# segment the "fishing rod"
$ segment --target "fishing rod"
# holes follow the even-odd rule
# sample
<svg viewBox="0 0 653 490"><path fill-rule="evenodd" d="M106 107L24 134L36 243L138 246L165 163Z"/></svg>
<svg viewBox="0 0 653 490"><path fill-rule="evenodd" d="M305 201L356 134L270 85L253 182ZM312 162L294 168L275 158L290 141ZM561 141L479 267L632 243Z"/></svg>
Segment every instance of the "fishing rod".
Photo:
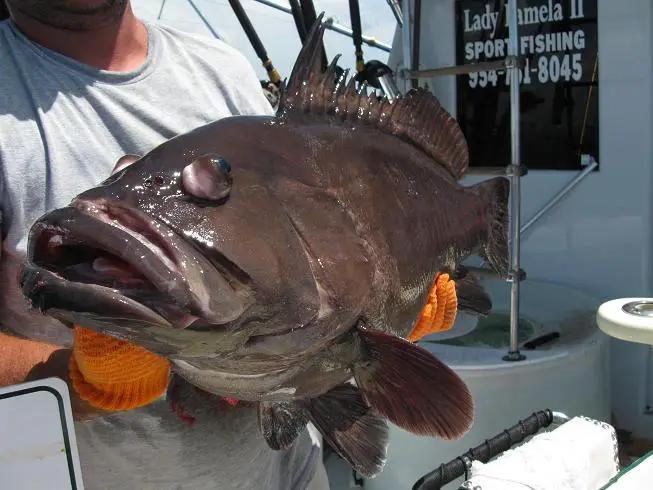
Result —
<svg viewBox="0 0 653 490"><path fill-rule="evenodd" d="M360 12L360 8L358 0L349 0L350 19L351 23L353 43L355 48L356 68L357 73L360 74L365 68L362 46L362 30Z"/></svg>
<svg viewBox="0 0 653 490"><path fill-rule="evenodd" d="M399 95L399 91L392 77L392 71L389 66L378 60L371 60L365 63L363 55L362 44L363 44L362 27L360 12L359 0L349 0L349 5L352 33L352 37L355 49L356 65L356 79L360 89L366 84L377 89L381 89L384 95L391 101Z"/></svg>
<svg viewBox="0 0 653 490"><path fill-rule="evenodd" d="M412 71L419 71L420 57L421 24L422 4L422 0L414 0L413 10L414 10L413 14L414 18L413 22L412 53ZM412 78L411 82L412 88L418 88L419 81L418 78Z"/></svg>
<svg viewBox="0 0 653 490"><path fill-rule="evenodd" d="M252 24L248 16L239 0L229 0L230 5L247 36L253 48L267 72L271 82L278 85L282 79L274 66L262 42Z"/></svg>
<svg viewBox="0 0 653 490"><path fill-rule="evenodd" d="M289 0L290 8L302 45L304 45L308 34L303 15L300 4L298 0Z"/></svg>
<svg viewBox="0 0 653 490"><path fill-rule="evenodd" d="M332 17L327 17L324 22L324 25L326 29L333 31L337 33L348 37L352 37L352 30L338 23L336 23ZM392 52L392 46L379 40L372 36L362 36L363 43L381 50L388 53ZM251 0L257 3L271 7L287 14L292 14L291 8L282 4L275 0Z"/></svg>
<svg viewBox="0 0 653 490"><path fill-rule="evenodd" d="M9 11L5 1L4 0L0 0L0 21L7 20L10 16Z"/></svg>
<svg viewBox="0 0 653 490"><path fill-rule="evenodd" d="M300 3L305 26L307 33L313 26L317 20L317 16L314 4L312 0L300 0ZM323 41L320 42L320 47L322 55L322 70L325 71L328 67L328 60L326 54L325 46ZM301 44L304 44L303 40Z"/></svg>

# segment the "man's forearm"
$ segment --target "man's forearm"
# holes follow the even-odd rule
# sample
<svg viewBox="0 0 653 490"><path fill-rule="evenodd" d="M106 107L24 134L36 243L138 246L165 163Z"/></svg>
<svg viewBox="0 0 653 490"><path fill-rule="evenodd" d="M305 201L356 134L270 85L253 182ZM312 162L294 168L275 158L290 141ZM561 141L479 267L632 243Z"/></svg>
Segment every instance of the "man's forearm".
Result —
<svg viewBox="0 0 653 490"><path fill-rule="evenodd" d="M25 381L29 373L40 363L45 363L55 351L62 349L61 347L54 345L20 338L0 333L0 386L6 386L21 383ZM62 374L52 373L52 376L60 376Z"/></svg>
<svg viewBox="0 0 653 490"><path fill-rule="evenodd" d="M82 400L71 385L68 368L69 361L71 354L71 349L45 343L28 340L0 334L0 386L5 386L52 377L59 377L69 385L70 399L75 420L88 420L107 415L111 413L91 406L88 402Z"/></svg>

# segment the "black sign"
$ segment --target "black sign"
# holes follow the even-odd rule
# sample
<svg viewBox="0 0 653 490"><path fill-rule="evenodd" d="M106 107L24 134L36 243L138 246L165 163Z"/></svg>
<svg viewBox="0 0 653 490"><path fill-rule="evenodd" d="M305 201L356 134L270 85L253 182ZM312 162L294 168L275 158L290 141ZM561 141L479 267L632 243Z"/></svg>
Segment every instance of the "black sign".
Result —
<svg viewBox="0 0 653 490"><path fill-rule="evenodd" d="M517 0L518 9L520 69L520 120L521 162L530 169L579 170L593 158L599 161L598 128L598 67L597 0ZM505 166L511 163L510 92L509 73L504 69L463 74L457 77L458 121L468 140L471 166L476 168ZM502 12L500 0L458 0L456 4L457 40L457 64L462 65L503 59L512 54L508 37L507 2Z"/></svg>

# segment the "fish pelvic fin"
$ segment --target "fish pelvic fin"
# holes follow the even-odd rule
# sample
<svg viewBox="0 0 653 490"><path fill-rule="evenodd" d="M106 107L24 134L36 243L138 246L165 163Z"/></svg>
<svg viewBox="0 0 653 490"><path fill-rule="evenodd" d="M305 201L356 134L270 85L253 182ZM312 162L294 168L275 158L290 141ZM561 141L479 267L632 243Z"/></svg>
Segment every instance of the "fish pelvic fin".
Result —
<svg viewBox="0 0 653 490"><path fill-rule="evenodd" d="M387 458L388 436L388 427L386 419L367 404L363 398L359 389L351 384L347 383L336 387L320 397L302 402L308 411L311 422L320 432L327 443L360 474L368 478L376 476L384 468Z"/></svg>
<svg viewBox="0 0 653 490"><path fill-rule="evenodd" d="M259 403L258 412L259 426L261 432L269 447L274 450L284 450L290 447L292 444L305 428L308 422L308 414L306 410L295 402L268 402L264 401Z"/></svg>
<svg viewBox="0 0 653 490"><path fill-rule="evenodd" d="M479 183L473 186L479 192L483 207L488 211L487 230L480 254L483 260L498 274L504 275L508 273L509 263L508 230L508 201L510 192L508 179L504 177L495 177Z"/></svg>
<svg viewBox="0 0 653 490"><path fill-rule="evenodd" d="M425 88L412 89L391 102L386 98L379 100L375 94L368 95L366 88L357 91L355 77L349 77L349 70L342 71L337 65L339 55L334 58L325 72L321 68L321 43L325 30L322 13L314 24L296 61L288 81L283 83L277 118L281 120L295 116L309 115L328 118L346 123L370 126L407 142L420 149L440 165L447 169L457 181L466 173L469 163L469 154L466 140L457 122L442 106L436 97Z"/></svg>
<svg viewBox="0 0 653 490"><path fill-rule="evenodd" d="M336 387L316 398L285 402L260 402L259 407L259 423L261 432L269 447L274 450L284 450L289 448L306 427L309 421L318 429L324 440L328 444L359 473L367 477L373 477L381 471L386 463L388 442L388 427L386 419L366 403L357 387L349 383L345 383Z"/></svg>
<svg viewBox="0 0 653 490"><path fill-rule="evenodd" d="M415 342L427 335L438 332L445 332L451 329L454 325L458 309L458 304L457 283L451 279L449 273L439 273L433 283L428 295L426 303L414 328L407 338L410 342Z"/></svg>
<svg viewBox="0 0 653 490"><path fill-rule="evenodd" d="M455 281L458 304L458 310L475 315L486 316L489 314L492 308L492 302L490 297L480 282L477 276L461 265L453 275L453 280Z"/></svg>
<svg viewBox="0 0 653 490"><path fill-rule="evenodd" d="M473 424L474 408L472 397L464 381L451 369L426 350L406 340L388 334L359 327L358 332L363 344L363 350L366 354L365 359L354 366L355 379L367 403L394 424L417 435L433 436L448 440L461 438Z"/></svg>

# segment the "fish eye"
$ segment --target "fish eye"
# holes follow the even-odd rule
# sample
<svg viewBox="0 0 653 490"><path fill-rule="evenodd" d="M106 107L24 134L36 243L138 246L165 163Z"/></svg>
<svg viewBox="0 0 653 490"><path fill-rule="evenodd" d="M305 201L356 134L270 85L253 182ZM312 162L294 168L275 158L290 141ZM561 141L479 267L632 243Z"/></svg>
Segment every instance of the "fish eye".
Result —
<svg viewBox="0 0 653 490"><path fill-rule="evenodd" d="M224 199L229 196L233 180L231 176L231 166L225 158L212 154L206 154L198 157L184 168L181 175L181 184L184 191L189 195L200 200L219 201Z"/></svg>
<svg viewBox="0 0 653 490"><path fill-rule="evenodd" d="M221 157L208 157L211 158L218 165L221 170L228 174L231 172L231 167L227 160Z"/></svg>
<svg viewBox="0 0 653 490"><path fill-rule="evenodd" d="M155 174L153 181L154 185L158 186L162 186L165 182L165 180L163 176L159 174L157 174L156 176Z"/></svg>

